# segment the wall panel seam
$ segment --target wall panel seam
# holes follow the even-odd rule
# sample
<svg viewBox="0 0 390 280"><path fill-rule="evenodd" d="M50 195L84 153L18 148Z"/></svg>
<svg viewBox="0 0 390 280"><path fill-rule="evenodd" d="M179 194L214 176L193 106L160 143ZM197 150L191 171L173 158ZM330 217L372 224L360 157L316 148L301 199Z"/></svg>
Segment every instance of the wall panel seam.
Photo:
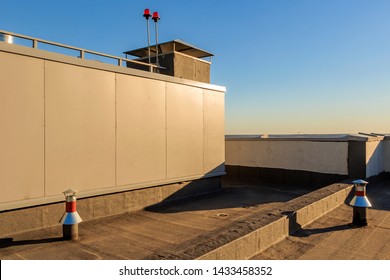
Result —
<svg viewBox="0 0 390 280"><path fill-rule="evenodd" d="M45 198L47 193L46 188L46 127L47 129L46 122L46 60L43 60L43 188L44 190L43 195Z"/></svg>

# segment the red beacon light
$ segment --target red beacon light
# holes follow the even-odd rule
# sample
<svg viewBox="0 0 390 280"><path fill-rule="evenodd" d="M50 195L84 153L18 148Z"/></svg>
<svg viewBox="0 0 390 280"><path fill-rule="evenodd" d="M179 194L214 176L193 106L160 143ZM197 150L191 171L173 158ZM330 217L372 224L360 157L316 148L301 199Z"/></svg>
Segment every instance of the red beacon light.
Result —
<svg viewBox="0 0 390 280"><path fill-rule="evenodd" d="M158 12L154 12L152 18L156 23L158 20L160 20L159 13Z"/></svg>
<svg viewBox="0 0 390 280"><path fill-rule="evenodd" d="M147 20L152 16L149 9L145 9L144 11L143 18L144 16Z"/></svg>

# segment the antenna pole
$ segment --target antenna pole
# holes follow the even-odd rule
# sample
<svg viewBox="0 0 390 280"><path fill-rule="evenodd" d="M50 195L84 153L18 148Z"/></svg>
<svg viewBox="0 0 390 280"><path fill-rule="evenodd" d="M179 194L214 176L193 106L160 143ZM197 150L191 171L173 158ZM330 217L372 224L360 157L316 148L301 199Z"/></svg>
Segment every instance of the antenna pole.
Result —
<svg viewBox="0 0 390 280"><path fill-rule="evenodd" d="M142 15L146 18L147 26L147 32L148 48L148 63L151 64L150 46L150 34L149 23L149 19L151 16L150 11L149 9L145 9L144 11L144 15Z"/></svg>
<svg viewBox="0 0 390 280"><path fill-rule="evenodd" d="M156 65L159 66L159 61L158 54L159 56L158 45L158 25L157 23L160 19L159 14L158 12L154 12L153 15L152 19L154 20L155 24L156 46ZM155 70L159 71L158 68Z"/></svg>

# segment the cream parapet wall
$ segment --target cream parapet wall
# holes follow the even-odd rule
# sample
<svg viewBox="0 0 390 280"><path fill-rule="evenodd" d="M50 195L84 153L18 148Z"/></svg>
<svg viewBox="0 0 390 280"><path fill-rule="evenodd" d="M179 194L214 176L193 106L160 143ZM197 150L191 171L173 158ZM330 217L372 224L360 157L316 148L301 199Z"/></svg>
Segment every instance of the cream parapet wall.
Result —
<svg viewBox="0 0 390 280"><path fill-rule="evenodd" d="M344 134L323 136L319 135L303 136L299 135L263 137L259 135L247 136L227 136L225 141L226 149L226 166L259 167L291 170L306 171L325 174L331 174L346 175L354 177L357 174L352 169L359 166L364 168L362 173L359 173L361 178L374 176L384 172L390 172L390 140L389 135L375 135L355 134L345 135ZM359 143L359 146L354 145L350 148L351 143Z"/></svg>
<svg viewBox="0 0 390 280"><path fill-rule="evenodd" d="M84 61L38 50L25 49L19 46L8 46L0 43L0 126L3 134L0 140L0 189L2 193L0 200L0 211L64 200L62 191L71 188L78 189L78 197L84 197L141 188L207 177L224 175L224 96L225 88L136 70L102 64L98 62Z"/></svg>
<svg viewBox="0 0 390 280"><path fill-rule="evenodd" d="M239 166L277 168L291 170L300 170L331 174L339 174L344 175L348 174L348 167L347 163L348 157L348 143L344 142L322 142L300 141L269 141L265 140L257 141L238 141L230 140L226 142L226 165Z"/></svg>

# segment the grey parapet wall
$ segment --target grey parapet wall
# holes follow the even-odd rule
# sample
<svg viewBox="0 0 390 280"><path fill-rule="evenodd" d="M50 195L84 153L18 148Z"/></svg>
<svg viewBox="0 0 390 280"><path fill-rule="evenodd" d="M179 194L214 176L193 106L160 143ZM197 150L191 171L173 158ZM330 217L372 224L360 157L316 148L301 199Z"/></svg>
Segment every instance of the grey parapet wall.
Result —
<svg viewBox="0 0 390 280"><path fill-rule="evenodd" d="M332 135L231 135L225 137L226 151L226 164L227 178L234 179L249 180L258 182L277 183L310 186L324 186L348 178L365 178L374 176L386 170L389 156L387 138L381 135L353 134L336 134Z"/></svg>
<svg viewBox="0 0 390 280"><path fill-rule="evenodd" d="M77 200L77 210L83 222L96 219L133 212L147 208L169 203L182 199L189 199L198 196L221 191L221 177L217 176L189 181L150 187L113 193L97 196L92 196L81 198ZM0 237L9 237L15 234L34 230L38 230L49 227L60 226L59 220L65 212L65 202L57 202L55 203L46 204L0 212Z"/></svg>

